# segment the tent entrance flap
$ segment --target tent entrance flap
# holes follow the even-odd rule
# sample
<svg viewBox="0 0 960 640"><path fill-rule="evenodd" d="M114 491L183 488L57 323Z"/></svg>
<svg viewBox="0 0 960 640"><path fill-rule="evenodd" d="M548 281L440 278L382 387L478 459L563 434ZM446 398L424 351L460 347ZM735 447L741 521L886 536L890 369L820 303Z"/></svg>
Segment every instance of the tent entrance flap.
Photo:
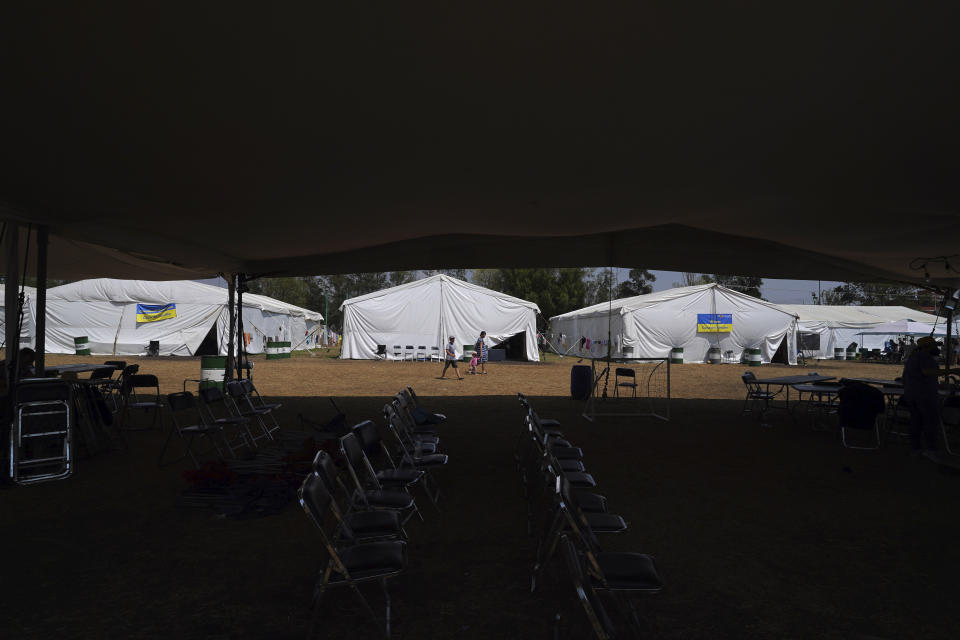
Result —
<svg viewBox="0 0 960 640"><path fill-rule="evenodd" d="M523 361L527 360L526 345L526 332L524 331L513 335L495 346L490 350L501 350L505 352L504 360L514 360Z"/></svg>
<svg viewBox="0 0 960 640"><path fill-rule="evenodd" d="M217 335L217 324L214 323L195 351L193 355L198 356L208 356L219 355L219 347Z"/></svg>

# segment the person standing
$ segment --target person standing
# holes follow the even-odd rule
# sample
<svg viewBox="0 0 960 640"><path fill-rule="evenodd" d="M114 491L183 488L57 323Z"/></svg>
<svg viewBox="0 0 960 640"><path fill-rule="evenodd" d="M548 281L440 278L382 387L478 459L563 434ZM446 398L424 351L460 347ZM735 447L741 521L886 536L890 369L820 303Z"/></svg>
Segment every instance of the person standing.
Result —
<svg viewBox="0 0 960 640"><path fill-rule="evenodd" d="M488 348L485 340L486 336L486 332L482 330L474 348L475 352L478 356L478 361L480 368L479 374L486 374L485 365L488 360Z"/></svg>
<svg viewBox="0 0 960 640"><path fill-rule="evenodd" d="M938 378L958 371L947 368L939 369L936 357L940 354L937 344L932 337L926 336L917 340L915 348L905 363L902 376L904 391L901 401L909 410L911 418L910 431L911 446L914 454L918 455L924 451L936 452L938 448L939 406L940 402Z"/></svg>
<svg viewBox="0 0 960 640"><path fill-rule="evenodd" d="M445 363L440 378L444 380L446 371L451 366L454 370L458 379L462 381L463 378L458 369L455 342L455 337L451 336L445 348Z"/></svg>

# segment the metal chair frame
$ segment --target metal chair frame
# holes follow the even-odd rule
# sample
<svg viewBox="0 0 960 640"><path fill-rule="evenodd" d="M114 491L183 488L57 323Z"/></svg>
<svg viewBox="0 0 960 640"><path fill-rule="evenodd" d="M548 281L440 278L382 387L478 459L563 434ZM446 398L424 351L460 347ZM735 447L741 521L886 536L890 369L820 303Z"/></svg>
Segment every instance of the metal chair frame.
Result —
<svg viewBox="0 0 960 640"><path fill-rule="evenodd" d="M216 436L220 436L231 455L235 458L234 450L226 439L223 424L209 424L204 421L200 406L191 392L179 392L167 395L167 405L170 411L171 425L168 435L158 457L158 466L175 463L189 456L197 469L200 465L193 451L194 440L199 437L204 437L208 438L216 451L219 459L224 459L224 452L217 443ZM164 461L164 456L175 432L183 442L185 447L184 455L174 460ZM181 412L196 412L196 421L181 427L177 414Z"/></svg>
<svg viewBox="0 0 960 640"><path fill-rule="evenodd" d="M311 473L304 480L298 492L298 500L309 520L316 526L328 555L328 559L322 574L315 587L312 602L312 613L308 637L312 637L318 614L320 602L327 588L346 585L357 595L378 630L381 629L376 616L369 602L360 591L358 585L365 582L378 582L383 590L385 601L385 634L388 639L390 634L391 601L387 583L389 579L401 573L406 568L407 560L406 541L398 540L360 543L348 546L337 545L331 535L328 534L323 525L326 513L333 502L333 497L328 493L326 503L318 504L305 496L314 487L323 487L322 479ZM348 548L352 553L361 553L366 549L374 550L389 545L402 551L402 567L396 570L380 571L360 577L351 575L341 556Z"/></svg>
<svg viewBox="0 0 960 640"><path fill-rule="evenodd" d="M636 375L634 370L628 367L617 367L615 370L615 383L614 396L619 398L619 389L621 386L633 389L632 390L632 397L636 399L638 384L636 381ZM633 380L633 382L620 382L619 377L629 378Z"/></svg>
<svg viewBox="0 0 960 640"><path fill-rule="evenodd" d="M201 417L204 409L206 412L205 423L222 425L225 429L229 426L235 426L241 443L234 447L225 436L225 440L231 448L231 451L246 446L257 448L256 441L250 430L250 422L248 418L235 415L231 412L222 389L212 386L198 389L201 408ZM222 416L218 416L214 409L215 404L222 406Z"/></svg>
<svg viewBox="0 0 960 640"><path fill-rule="evenodd" d="M233 415L250 420L254 418L261 429L263 435L257 436L254 440L265 438L270 441L274 440L272 432L280 429L269 408L258 408L254 406L249 397L242 381L232 381L223 384L227 394L224 394L225 404ZM269 415L274 424L272 429L267 426L264 417Z"/></svg>
<svg viewBox="0 0 960 640"><path fill-rule="evenodd" d="M362 467L370 481L369 484L373 486L375 492L384 492L383 486L376 477L376 472L353 433L348 433L339 439L340 448L345 460L347 469L355 487L355 491L351 497L351 504L360 505L367 509L379 509L384 508L396 511L395 507L380 506L370 500L370 495L360 478L357 467ZM404 524L415 514L423 521L423 517L418 508L414 499L408 492L398 491L393 494L402 493L409 497L409 505L400 511L410 511L403 518L402 523Z"/></svg>
<svg viewBox="0 0 960 640"><path fill-rule="evenodd" d="M746 388L746 394L744 403L742 413L752 413L759 403L763 403L759 411L762 426L766 426L766 415L769 409L769 403L778 395L779 391L773 392L763 388L761 384L756 381L755 373L747 371L740 377Z"/></svg>
<svg viewBox="0 0 960 640"><path fill-rule="evenodd" d="M164 405L160 391L158 377L152 374L137 374L125 375L122 384L122 399L123 409L121 417L121 424L124 429L129 429L127 422L130 409L141 409L145 411L153 410L154 418L150 427L144 427L140 429L155 428L159 419L161 429L163 425L163 414ZM153 388L156 393L150 394L154 399L142 399L136 390L147 388Z"/></svg>
<svg viewBox="0 0 960 640"><path fill-rule="evenodd" d="M68 382L54 378L23 381L15 391L14 419L11 425L9 443L9 478L16 484L25 485L68 478L73 473L73 400L71 387ZM36 458L30 456L29 448L25 443L41 442L41 438L50 442L51 448L59 448L61 454ZM31 468L42 468L53 467L43 471L30 473ZM42 422L34 428L31 424L36 417ZM47 424L58 421L61 415L64 424Z"/></svg>

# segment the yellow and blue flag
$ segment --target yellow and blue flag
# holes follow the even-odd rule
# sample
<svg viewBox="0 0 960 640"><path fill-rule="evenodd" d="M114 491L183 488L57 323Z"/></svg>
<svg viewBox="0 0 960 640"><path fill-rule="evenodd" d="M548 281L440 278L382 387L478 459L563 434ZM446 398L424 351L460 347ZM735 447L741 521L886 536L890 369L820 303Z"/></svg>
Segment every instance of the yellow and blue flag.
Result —
<svg viewBox="0 0 960 640"><path fill-rule="evenodd" d="M732 332L732 314L697 314L697 332Z"/></svg>
<svg viewBox="0 0 960 640"><path fill-rule="evenodd" d="M137 323L155 322L176 317L176 306L174 302L169 304L137 304Z"/></svg>

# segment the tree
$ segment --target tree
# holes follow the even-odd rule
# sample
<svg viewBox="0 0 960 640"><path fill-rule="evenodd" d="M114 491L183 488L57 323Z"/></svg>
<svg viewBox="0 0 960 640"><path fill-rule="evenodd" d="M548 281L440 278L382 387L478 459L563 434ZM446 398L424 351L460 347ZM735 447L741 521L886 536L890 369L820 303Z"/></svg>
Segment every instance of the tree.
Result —
<svg viewBox="0 0 960 640"><path fill-rule="evenodd" d="M540 307L542 318L548 318L584 306L587 287L583 279L589 270L580 268L536 268L532 269L482 269L474 270L474 283L513 296L534 302ZM542 327L545 321L538 320Z"/></svg>
<svg viewBox="0 0 960 640"><path fill-rule="evenodd" d="M705 282L714 282L725 287L745 294L754 297L762 299L761 292L763 281L761 277L743 276L737 276L717 274L712 274L708 276L705 273L701 278L708 278Z"/></svg>
<svg viewBox="0 0 960 640"><path fill-rule="evenodd" d="M592 305L609 300L611 296L615 298L618 297L618 290L614 283L615 279L614 275L611 269L605 268L599 268L594 270L586 276L584 281L586 290L585 299L585 305Z"/></svg>
<svg viewBox="0 0 960 640"><path fill-rule="evenodd" d="M673 282L673 287L682 287L695 286L712 283L712 279L708 275L704 274L689 272L683 272L681 275L681 282Z"/></svg>
<svg viewBox="0 0 960 640"><path fill-rule="evenodd" d="M306 277L283 277L281 278L258 278L247 282L247 290L251 293L268 296L287 303L314 310L323 311L312 306L316 304L315 291L311 288L316 286L311 282L314 278Z"/></svg>
<svg viewBox="0 0 960 640"><path fill-rule="evenodd" d="M396 286L408 283L418 279L416 271L394 271L388 273L390 286Z"/></svg>
<svg viewBox="0 0 960 640"><path fill-rule="evenodd" d="M629 270L628 279L620 283L618 290L618 297L628 297L647 294L652 292L653 288L652 284L657 278L647 270L643 268L633 268Z"/></svg>
<svg viewBox="0 0 960 640"><path fill-rule="evenodd" d="M499 276L500 269L475 269L472 271L471 282L483 287L496 290L500 283Z"/></svg>
<svg viewBox="0 0 960 640"><path fill-rule="evenodd" d="M885 306L904 306L916 309L935 306L938 301L936 296L920 288L910 285L882 283L844 283L822 292L819 299L815 293L810 293L815 304Z"/></svg>

